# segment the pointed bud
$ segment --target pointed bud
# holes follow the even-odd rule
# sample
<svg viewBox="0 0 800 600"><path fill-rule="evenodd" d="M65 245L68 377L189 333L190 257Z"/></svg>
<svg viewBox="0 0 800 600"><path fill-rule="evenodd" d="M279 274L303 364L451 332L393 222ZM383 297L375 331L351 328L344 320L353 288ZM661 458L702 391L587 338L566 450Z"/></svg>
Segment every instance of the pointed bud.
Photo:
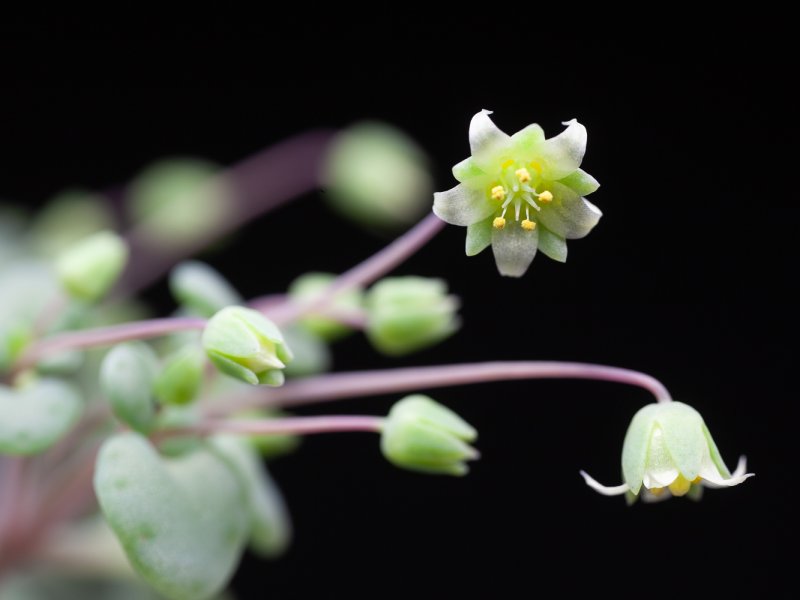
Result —
<svg viewBox="0 0 800 600"><path fill-rule="evenodd" d="M300 276L291 283L288 290L289 296L300 305L315 301L337 277L333 273L311 272ZM299 323L311 332L327 341L332 341L344 337L353 330L349 327L333 319L311 314L302 318ZM331 308L345 312L351 311L357 313L361 310L363 302L363 291L359 288L354 288L337 295L331 304Z"/></svg>
<svg viewBox="0 0 800 600"><path fill-rule="evenodd" d="M470 446L465 442L473 442L477 437L477 431L452 411L424 395L412 395L401 400L393 406L386 420L382 434L381 445L382 452L387 459L398 467L433 474L464 475L469 471L465 461L478 459L479 454L475 448Z"/></svg>
<svg viewBox="0 0 800 600"><path fill-rule="evenodd" d="M260 384L275 386L282 385L284 378L283 369L293 356L280 331L271 321L255 310L235 306L222 309L210 319L203 333L202 339L204 348L212 362L223 372L230 376L247 382L253 385Z"/></svg>

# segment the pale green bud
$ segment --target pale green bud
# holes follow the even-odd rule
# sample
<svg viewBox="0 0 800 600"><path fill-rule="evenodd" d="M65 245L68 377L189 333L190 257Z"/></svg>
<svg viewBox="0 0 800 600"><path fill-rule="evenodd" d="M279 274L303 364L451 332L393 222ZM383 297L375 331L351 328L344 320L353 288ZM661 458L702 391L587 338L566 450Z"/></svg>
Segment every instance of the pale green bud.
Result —
<svg viewBox="0 0 800 600"><path fill-rule="evenodd" d="M152 427L156 415L152 389L158 370L158 359L150 347L143 343L134 342L119 345L113 348L104 358L100 370L100 385L116 417L134 429L147 433Z"/></svg>
<svg viewBox="0 0 800 600"><path fill-rule="evenodd" d="M641 493L645 502L686 495L698 500L703 487L721 488L737 485L754 474L746 474L746 461L742 456L736 470L733 474L728 470L702 417L694 408L679 402L664 402L644 406L634 417L628 429L623 446L622 467L625 484L609 487L599 484L585 472L581 472L588 485L600 493L606 495L626 494L630 503Z"/></svg>
<svg viewBox="0 0 800 600"><path fill-rule="evenodd" d="M208 318L226 306L242 303L242 299L236 290L215 269L204 263L197 261L188 261L180 264L171 272L169 279L170 290L177 301L197 315Z"/></svg>
<svg viewBox="0 0 800 600"><path fill-rule="evenodd" d="M477 431L452 411L424 395L412 395L401 400L393 406L384 424L381 441L381 448L385 457L396 466L411 470L434 474L444 474L462 476L468 472L467 460L476 460L479 456L478 451L466 443L476 441Z"/></svg>
<svg viewBox="0 0 800 600"><path fill-rule="evenodd" d="M221 371L230 376L247 382L253 385L260 384L275 386L283 385L284 379L283 368L292 360L293 356L280 331L272 322L259 312L243 307L234 306L222 309L210 319L203 333L202 340L205 351L211 360Z"/></svg>
<svg viewBox="0 0 800 600"><path fill-rule="evenodd" d="M319 298L336 278L334 274L318 272L311 272L302 275L293 281L289 288L288 292L291 299L301 305L312 302ZM333 319L311 314L313 315L304 316L300 322L303 327L327 341L333 341L345 336L353 330L349 327ZM333 309L345 312L351 311L357 313L361 310L363 302L363 293L360 287L344 291L336 296L330 305Z"/></svg>
<svg viewBox="0 0 800 600"><path fill-rule="evenodd" d="M457 297L447 295L447 284L444 280L408 276L383 279L369 290L366 303L368 315L366 333L375 348L388 355L403 355L436 344L453 334L460 327L460 321L456 315L459 304Z"/></svg>
<svg viewBox="0 0 800 600"><path fill-rule="evenodd" d="M128 247L124 240L111 231L102 231L89 236L65 251L56 261L56 271L63 286L70 295L78 299L89 301L98 300L114 285L126 264L128 256Z"/></svg>
<svg viewBox="0 0 800 600"><path fill-rule="evenodd" d="M32 333L30 325L23 321L10 321L6 323L0 323L0 373L9 368L22 353L32 339Z"/></svg>
<svg viewBox="0 0 800 600"><path fill-rule="evenodd" d="M403 227L419 219L428 207L432 191L432 180L427 167L427 158L417 144L402 132L385 124L373 122L365 122L352 126L340 134L333 143L330 150L324 176L331 204L344 215L366 226L382 229Z"/></svg>
<svg viewBox="0 0 800 600"><path fill-rule="evenodd" d="M133 218L148 241L162 248L180 248L202 239L217 228L219 222L223 221L232 201L232 194L227 182L218 175L218 167L205 161L187 158L165 159L149 167L135 179L129 190L130 208Z"/></svg>
<svg viewBox="0 0 800 600"><path fill-rule="evenodd" d="M205 360L202 350L195 346L186 346L166 359L161 371L156 377L152 388L155 396L161 404L179 405L190 404L197 396L202 386L203 374Z"/></svg>

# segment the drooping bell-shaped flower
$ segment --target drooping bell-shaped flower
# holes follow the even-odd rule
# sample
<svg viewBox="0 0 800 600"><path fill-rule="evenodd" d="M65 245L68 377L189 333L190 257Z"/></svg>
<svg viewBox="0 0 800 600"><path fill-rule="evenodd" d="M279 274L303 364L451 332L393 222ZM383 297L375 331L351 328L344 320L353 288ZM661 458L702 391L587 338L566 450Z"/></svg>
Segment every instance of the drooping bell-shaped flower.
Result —
<svg viewBox="0 0 800 600"><path fill-rule="evenodd" d="M554 260L565 262L567 254L566 240L582 238L590 232L602 215L599 209L582 197L598 189L599 182L579 168L585 152L587 137L586 128L574 119L564 124L568 127L558 136L546 140L540 125L533 124L510 136L499 129L489 117L490 111L483 110L475 115L470 123L469 138L472 155L453 167L453 174L460 184L447 191L434 194L434 213L449 224L467 226L466 255L475 256L491 244L500 274L519 278L526 272L538 249Z"/></svg>
<svg viewBox="0 0 800 600"><path fill-rule="evenodd" d="M640 495L646 501L654 501L671 497L688 495L694 499L700 499L703 487L720 488L738 485L754 474L746 472L746 460L741 456L736 470L731 474L722 459L715 443L702 417L694 408L679 402L649 404L641 409L634 417L628 429L623 446L622 469L625 483L612 487L603 486L582 470L581 474L591 488L604 495L626 495L630 504Z"/></svg>

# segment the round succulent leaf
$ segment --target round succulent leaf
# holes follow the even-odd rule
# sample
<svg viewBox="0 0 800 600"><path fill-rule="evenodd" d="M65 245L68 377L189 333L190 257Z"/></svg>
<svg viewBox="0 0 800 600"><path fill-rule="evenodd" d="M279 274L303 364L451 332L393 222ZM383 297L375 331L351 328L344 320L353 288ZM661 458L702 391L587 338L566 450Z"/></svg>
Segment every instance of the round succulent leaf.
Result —
<svg viewBox="0 0 800 600"><path fill-rule="evenodd" d="M247 500L239 478L226 459L208 445L176 458L162 458L145 437L128 431L109 438L100 450L96 466L94 486L103 514L120 541L133 567L152 586L170 600L205 600L214 596L227 584L237 565L248 534L249 514L241 509Z"/></svg>

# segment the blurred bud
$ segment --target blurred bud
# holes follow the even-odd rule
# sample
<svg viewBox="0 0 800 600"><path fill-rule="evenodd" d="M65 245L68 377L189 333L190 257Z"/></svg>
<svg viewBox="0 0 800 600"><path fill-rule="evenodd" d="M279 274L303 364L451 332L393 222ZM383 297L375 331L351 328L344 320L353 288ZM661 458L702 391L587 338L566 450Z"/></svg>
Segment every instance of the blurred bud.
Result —
<svg viewBox="0 0 800 600"><path fill-rule="evenodd" d="M82 399L71 386L57 379L33 379L21 389L16 389L0 386L0 454L21 455L28 455L40 453L54 444L69 431L79 418L83 407Z"/></svg>
<svg viewBox="0 0 800 600"><path fill-rule="evenodd" d="M162 248L179 248L202 239L217 228L219 222L224 220L233 197L227 183L218 176L218 167L206 161L187 158L176 158L161 161L149 167L136 178L129 189L130 210L133 220L137 222L148 241Z"/></svg>
<svg viewBox="0 0 800 600"><path fill-rule="evenodd" d="M293 357L292 361L286 365L284 372L288 378L312 376L330 371L332 364L332 357L331 352L327 344L314 334L297 325L290 325L283 332L286 343L292 349Z"/></svg>
<svg viewBox="0 0 800 600"><path fill-rule="evenodd" d="M156 416L153 431L160 431L191 428L196 426L203 418L199 403L185 405L166 405L161 407ZM193 433L188 433L184 435L171 435L160 441L159 446L159 451L163 456L176 457L195 451L205 445L206 439Z"/></svg>
<svg viewBox="0 0 800 600"><path fill-rule="evenodd" d="M114 219L105 197L85 190L73 189L63 191L51 200L37 215L30 232L31 241L36 249L44 256L54 258L76 243L96 232L114 229Z"/></svg>
<svg viewBox="0 0 800 600"><path fill-rule="evenodd" d="M411 395L397 402L392 408L386 420L382 434L381 443L382 452L387 459L398 467L432 474L465 475L469 470L465 461L479 458L478 451L465 442L473 442L477 437L477 431L452 411L424 395Z"/></svg>
<svg viewBox="0 0 800 600"><path fill-rule="evenodd" d="M241 436L249 441L254 448L260 453L262 457L269 460L292 452L298 448L302 440L301 436L289 434L266 434L264 435L255 435ZM278 410L262 409L254 409L235 414L235 418L240 419L250 419L259 420L284 418L290 416L289 414Z"/></svg>
<svg viewBox="0 0 800 600"><path fill-rule="evenodd" d="M127 262L128 248L124 240L111 231L103 231L91 235L69 248L57 259L56 270L62 284L70 295L80 300L95 301L102 297L117 280Z"/></svg>
<svg viewBox="0 0 800 600"><path fill-rule="evenodd" d="M246 496L246 507L250 514L250 548L258 555L265 558L274 558L283 554L288 547L292 536L292 526L288 509L280 491L253 449L246 441L237 436L225 435L215 435L211 441L212 446L226 458L238 474Z"/></svg>
<svg viewBox="0 0 800 600"><path fill-rule="evenodd" d="M210 319L203 333L202 339L205 350L212 362L223 372L230 376L247 382L253 385L260 384L279 386L284 382L283 368L292 360L293 356L280 331L271 321L255 310L234 306L222 309Z"/></svg>
<svg viewBox="0 0 800 600"><path fill-rule="evenodd" d="M370 228L389 229L401 228L419 219L429 208L433 190L431 177L427 167L427 158L417 144L402 132L388 125L375 122L364 122L352 126L341 133L332 144L323 178L328 188L330 203L342 214Z"/></svg>
<svg viewBox="0 0 800 600"><path fill-rule="evenodd" d="M205 318L209 318L224 307L242 303L242 298L223 276L207 264L196 261L186 261L174 268L169 277L169 284L172 294L179 303L194 313Z"/></svg>
<svg viewBox="0 0 800 600"><path fill-rule="evenodd" d="M403 355L435 344L452 335L460 326L460 321L456 315L459 304L457 297L447 295L447 285L445 280L408 276L383 279L369 290L366 303L368 315L366 333L375 348L387 355Z"/></svg>
<svg viewBox="0 0 800 600"><path fill-rule="evenodd" d="M316 272L311 272L302 275L293 281L289 288L288 292L291 299L301 305L313 302L319 298L336 278L335 274ZM352 331L352 328L333 319L312 314L301 319L300 324L311 332L327 341L333 341L345 336ZM360 312L363 302L363 291L359 288L344 291L337 295L330 307L343 312Z"/></svg>
<svg viewBox="0 0 800 600"><path fill-rule="evenodd" d="M7 370L23 352L32 338L32 334L30 326L26 322L20 321L11 321L4 323L0 323L0 372Z"/></svg>
<svg viewBox="0 0 800 600"><path fill-rule="evenodd" d="M156 376L153 386L153 393L160 403L167 405L183 405L188 404L195 400L202 386L205 358L201 349L192 345L183 348L170 356L165 360L160 373Z"/></svg>
<svg viewBox="0 0 800 600"><path fill-rule="evenodd" d="M115 347L104 357L100 370L100 384L103 392L107 398L116 417L134 429L143 432L148 432L152 427L155 417L155 408L152 389L158 369L158 361L156 355L147 344L134 342L122 344Z"/></svg>

